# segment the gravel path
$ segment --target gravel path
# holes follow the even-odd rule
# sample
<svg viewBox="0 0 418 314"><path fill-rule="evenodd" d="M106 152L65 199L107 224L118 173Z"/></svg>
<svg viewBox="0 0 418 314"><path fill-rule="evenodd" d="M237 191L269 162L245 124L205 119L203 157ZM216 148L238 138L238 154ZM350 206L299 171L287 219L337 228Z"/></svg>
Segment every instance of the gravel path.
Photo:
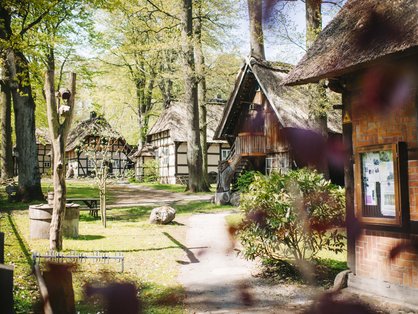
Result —
<svg viewBox="0 0 418 314"><path fill-rule="evenodd" d="M297 313L310 304L312 299L318 291L307 286L289 285L279 285L275 286L269 285L266 281L252 276L257 270L255 263L247 261L237 256L236 251L231 249L231 242L226 228L225 217L230 213L218 213L214 214L201 214L190 217L186 224L189 228L186 239L186 244L184 249L187 254L187 261L183 261L179 281L186 289L186 307L190 313Z"/></svg>

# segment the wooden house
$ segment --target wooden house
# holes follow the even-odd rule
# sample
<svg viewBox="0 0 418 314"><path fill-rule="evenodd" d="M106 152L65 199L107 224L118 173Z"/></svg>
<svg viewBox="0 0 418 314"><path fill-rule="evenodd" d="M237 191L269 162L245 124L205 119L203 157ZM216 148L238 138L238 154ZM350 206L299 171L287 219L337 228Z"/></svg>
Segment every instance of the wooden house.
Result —
<svg viewBox="0 0 418 314"><path fill-rule="evenodd" d="M135 154L136 158L136 163L137 175L141 175L143 171L144 160L154 158L157 162L159 182L164 183L173 184L180 183L184 183L188 176L187 153L187 144L186 107L183 103L177 102L173 102L168 108L163 111L155 123L150 129L147 134L146 145L139 151ZM229 146L226 141L218 140L213 140L214 132L218 122L221 118L223 109L223 104L207 104L207 143L208 165L208 173L216 175L218 168L218 162L229 154Z"/></svg>
<svg viewBox="0 0 418 314"><path fill-rule="evenodd" d="M254 58L250 58L245 61L237 77L235 85L215 134L215 138L226 140L231 146L231 153L228 157L228 162L219 166L221 175L218 181L218 193L224 193L229 192L231 183L240 173L243 169L256 170L268 174L273 171L286 171L295 167L311 166L323 170L324 167L328 167L322 157L326 146L325 138L320 133L321 129L318 121L312 118L310 112L310 103L311 93L307 87L284 87L280 85L290 69L290 65L257 60ZM338 113L334 111L328 118L327 125L327 136L330 141L341 139L341 125ZM331 175L336 178L340 167L335 166L336 172ZM222 175L223 171L227 175Z"/></svg>
<svg viewBox="0 0 418 314"><path fill-rule="evenodd" d="M343 135L347 153L345 172L348 248L348 265L352 272L349 277L349 286L400 300L405 303L418 305L418 205L418 92L418 2L414 0L349 0L337 15L321 33L316 41L296 67L286 78L285 83L290 85L310 83L327 78L330 88L342 94Z"/></svg>
<svg viewBox="0 0 418 314"><path fill-rule="evenodd" d="M75 177L93 176L95 169L95 164L100 165L103 159L103 154L107 154L105 158L109 160L109 168L110 175L118 176L123 174L127 169L131 168L132 163L128 157L131 150L130 147L119 133L112 129L110 125L103 117L99 116L94 112L92 112L89 119L81 122L71 131L67 139L66 156L68 166L73 168Z"/></svg>

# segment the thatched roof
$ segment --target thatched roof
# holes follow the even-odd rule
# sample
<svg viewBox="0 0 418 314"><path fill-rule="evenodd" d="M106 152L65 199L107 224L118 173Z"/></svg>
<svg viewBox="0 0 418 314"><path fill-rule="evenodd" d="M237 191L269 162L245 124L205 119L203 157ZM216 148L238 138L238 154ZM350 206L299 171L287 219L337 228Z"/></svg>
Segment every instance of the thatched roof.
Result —
<svg viewBox="0 0 418 314"><path fill-rule="evenodd" d="M418 53L418 0L349 0L331 22L327 25L313 45L299 63L289 74L284 83L290 85L315 82L323 78L336 78L360 69L371 63L379 62L382 58L395 57Z"/></svg>
<svg viewBox="0 0 418 314"><path fill-rule="evenodd" d="M309 104L311 95L309 89L305 87L284 87L281 84L291 67L290 65L281 63L273 63L265 61L261 61L251 58L246 60L237 77L234 89L229 99L221 121L216 131L215 138L225 138L226 134L231 134L241 109L240 102L243 99L251 99L254 95L257 83L272 106L280 122L282 127L315 130L319 129L317 123L310 115ZM333 110L328 118L328 128L330 132L341 133L341 113Z"/></svg>
<svg viewBox="0 0 418 314"><path fill-rule="evenodd" d="M187 142L187 128L186 121L187 115L185 103L173 102L170 106L162 112L156 122L150 129L147 135L148 141L150 140L150 136L165 131L169 131L169 135L174 142ZM207 142L209 143L220 142L213 140L213 138L216 127L222 117L223 105L211 104L207 104Z"/></svg>
<svg viewBox="0 0 418 314"><path fill-rule="evenodd" d="M92 114L89 119L81 122L73 129L68 136L67 141L66 151L70 151L83 144L83 142L87 137L92 136L104 137L109 138L116 139L120 139L125 142L124 138L117 132L113 130L109 123L101 116L97 116L94 114Z"/></svg>
<svg viewBox="0 0 418 314"><path fill-rule="evenodd" d="M36 128L35 133L36 139L36 143L44 145L51 144L51 140L48 128Z"/></svg>
<svg viewBox="0 0 418 314"><path fill-rule="evenodd" d="M129 158L136 158L141 156L144 157L155 157L155 155L154 148L149 144L145 144L139 149L135 150L135 152L130 155Z"/></svg>

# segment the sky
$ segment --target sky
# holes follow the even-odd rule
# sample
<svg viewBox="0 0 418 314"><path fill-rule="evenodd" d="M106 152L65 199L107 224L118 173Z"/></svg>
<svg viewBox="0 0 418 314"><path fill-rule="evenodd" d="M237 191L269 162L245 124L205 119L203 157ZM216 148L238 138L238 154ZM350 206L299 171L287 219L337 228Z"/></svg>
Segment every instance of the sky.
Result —
<svg viewBox="0 0 418 314"><path fill-rule="evenodd" d="M305 52L304 48L305 26L305 3L301 1L278 1L279 3L274 9L278 12L273 12L271 16L271 20L264 23L263 28L265 39L265 49L266 59L272 61L280 61L295 64L302 58ZM232 30L233 36L238 39L237 47L240 53L243 57L247 56L250 50L249 39L249 30L247 8L246 0L242 0L240 4L240 10L241 12L237 27ZM323 28L329 23L341 7L326 3L323 7ZM285 37L286 32L283 24L285 24L288 32L293 42ZM281 14L286 17L284 23ZM340 2L344 4L345 0L338 0Z"/></svg>

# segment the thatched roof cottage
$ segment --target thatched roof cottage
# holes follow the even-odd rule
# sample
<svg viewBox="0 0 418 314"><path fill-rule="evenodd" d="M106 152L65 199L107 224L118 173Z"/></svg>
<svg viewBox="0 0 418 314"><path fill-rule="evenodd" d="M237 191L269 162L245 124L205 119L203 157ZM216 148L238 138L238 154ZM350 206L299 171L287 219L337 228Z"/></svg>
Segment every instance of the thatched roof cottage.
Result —
<svg viewBox="0 0 418 314"><path fill-rule="evenodd" d="M106 153L107 157L111 161L109 165L109 171L111 175L121 175L129 168L131 163L128 157L131 149L123 137L116 131L109 124L102 116L98 116L95 112L92 112L89 119L81 122L70 132L67 140L66 155L68 166L74 168L74 177L83 176L91 176L95 170L95 162L100 163L103 159L103 154Z"/></svg>
<svg viewBox="0 0 418 314"><path fill-rule="evenodd" d="M267 174L274 170L284 171L294 167L313 166L320 169L323 162L322 158L326 145L320 133L319 123L310 115L310 106L311 92L305 87L285 87L279 86L291 68L288 64L261 61L254 58L248 58L243 65L237 77L236 82L219 125L215 133L215 138L227 140L232 148L232 154L228 157L229 163L235 167L235 177L244 169L257 170ZM333 111L328 117L327 125L328 137L331 142L340 139L341 129L339 112ZM336 171L332 175L336 177L341 176L340 167L336 166L331 169ZM220 192L229 190L229 182L226 186L218 187Z"/></svg>
<svg viewBox="0 0 418 314"><path fill-rule="evenodd" d="M137 177L142 178L144 162L150 159L154 159L157 161L159 182L164 183L168 183L172 184L179 183L184 183L188 176L187 155L187 142L186 107L183 103L177 102L173 102L169 107L162 112L157 120L147 133L146 145L135 154L136 158L136 169ZM222 116L223 104L207 104L207 129L208 173L216 174L219 160L226 157L229 152L229 146L225 141L212 139L217 125Z"/></svg>

